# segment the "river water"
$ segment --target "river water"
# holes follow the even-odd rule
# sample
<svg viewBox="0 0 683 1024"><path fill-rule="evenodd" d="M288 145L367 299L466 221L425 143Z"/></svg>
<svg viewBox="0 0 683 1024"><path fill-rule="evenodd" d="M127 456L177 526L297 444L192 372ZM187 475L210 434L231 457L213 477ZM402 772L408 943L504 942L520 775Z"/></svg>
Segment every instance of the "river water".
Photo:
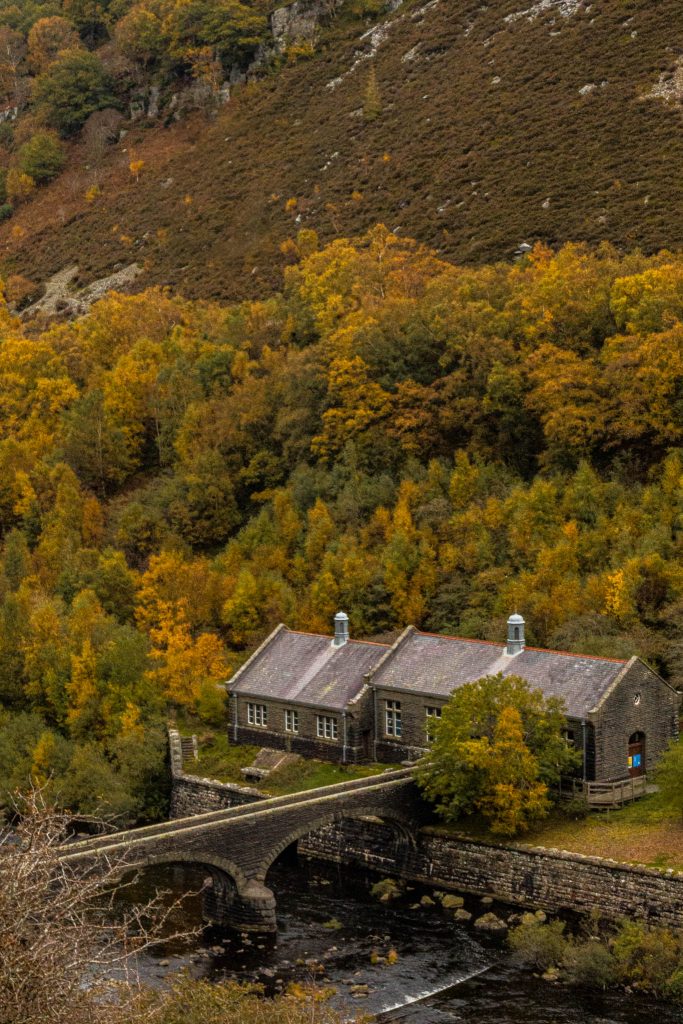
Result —
<svg viewBox="0 0 683 1024"><path fill-rule="evenodd" d="M418 903L428 889L410 888L400 900L381 905L369 893L374 878L320 862L298 861L292 856L274 866L267 879L279 902L277 940L205 932L190 943L167 943L143 960L140 968L146 982L163 986L177 969L186 968L195 976L261 982L268 992L278 991L292 981L314 982L335 989L333 1000L347 1018L362 1014L377 1014L381 1023L430 1024L560 1024L642 1024L643 1018L656 1015L658 1024L682 1024L681 1010L622 993L595 994L544 981L514 964L505 944L478 934L469 924L457 924L438 904L425 908ZM203 874L179 866L150 869L127 895L127 899L144 898L155 885L168 891L170 897L201 888ZM189 928L200 924L200 898L191 898L184 906L179 924ZM486 910L475 896L465 904L476 915ZM392 949L398 957L393 964L381 961Z"/></svg>

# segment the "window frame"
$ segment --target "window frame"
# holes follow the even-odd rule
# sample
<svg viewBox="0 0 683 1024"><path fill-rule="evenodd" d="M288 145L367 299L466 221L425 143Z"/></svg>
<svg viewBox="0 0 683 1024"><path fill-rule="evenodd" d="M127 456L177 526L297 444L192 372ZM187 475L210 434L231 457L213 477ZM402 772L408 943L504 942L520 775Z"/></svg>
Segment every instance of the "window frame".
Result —
<svg viewBox="0 0 683 1024"><path fill-rule="evenodd" d="M385 699L385 718L384 722L385 728L385 736L395 739L402 739L402 708L401 701L393 699Z"/></svg>
<svg viewBox="0 0 683 1024"><path fill-rule="evenodd" d="M338 719L334 716L322 714L316 714L316 732L317 738L332 741L337 741L339 737L339 730Z"/></svg>
<svg viewBox="0 0 683 1024"><path fill-rule="evenodd" d="M249 701L247 704L247 721L249 725L259 728L267 728L268 724L268 705Z"/></svg>
<svg viewBox="0 0 683 1024"><path fill-rule="evenodd" d="M442 717L442 707L435 705L425 705L425 734L428 742L433 742L434 738L434 731L430 732L430 725L434 722L440 721Z"/></svg>
<svg viewBox="0 0 683 1024"><path fill-rule="evenodd" d="M294 735L299 735L299 713L297 709L285 709L284 716L285 731Z"/></svg>

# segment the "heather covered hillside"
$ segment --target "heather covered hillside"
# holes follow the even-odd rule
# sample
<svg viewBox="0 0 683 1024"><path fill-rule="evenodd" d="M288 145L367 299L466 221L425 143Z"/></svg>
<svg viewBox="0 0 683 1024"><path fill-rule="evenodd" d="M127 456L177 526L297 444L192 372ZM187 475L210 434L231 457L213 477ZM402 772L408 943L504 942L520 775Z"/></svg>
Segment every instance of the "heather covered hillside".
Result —
<svg viewBox="0 0 683 1024"><path fill-rule="evenodd" d="M282 294L235 304L193 302L153 289L136 296L110 295L84 317L28 338L4 309L0 353L0 792L27 777L53 781L65 801L87 810L106 800L126 820L158 814L164 737L159 724L172 707L220 724L225 720L215 687L280 620L302 629L327 632L339 606L348 611L354 636L378 636L414 623L423 629L500 640L511 607L524 610L530 643L618 658L638 653L675 684L683 684L683 285L683 257L620 255L611 247L565 246L556 254L540 246L525 260L468 269L376 226L366 237L320 246L310 231L299 234Z"/></svg>
<svg viewBox="0 0 683 1024"><path fill-rule="evenodd" d="M172 95L191 74L224 76L237 60L245 60L265 31L267 5L244 5L240 11L261 20L241 36L243 50L224 48L208 70L199 62L201 33L181 35L173 5L162 6L170 29L160 42L152 24L149 50L136 49L113 21L158 12L158 4L117 5L91 40L81 26L81 44L111 68L110 88L128 134L94 153L86 127L66 139L66 168L52 181L20 200L0 232L6 274L20 275L14 289L19 301L30 302L49 275L78 263L81 284L135 263L142 269L135 286L169 285L191 298L255 297L282 284L282 268L293 256L287 241L301 228L315 229L323 240L362 232L378 221L431 246L441 257L475 263L508 256L520 242L609 241L624 249L677 248L683 241L683 134L681 130L683 10L677 0L593 0L497 0L483 7L478 0L406 0L386 11L377 3L321 4L322 21L313 45L292 43L245 84L232 86L229 103L173 119ZM155 82L159 82L159 115L127 123L132 96L144 102ZM112 60L111 46L128 47L125 66ZM15 163L17 140L8 139L5 163Z"/></svg>

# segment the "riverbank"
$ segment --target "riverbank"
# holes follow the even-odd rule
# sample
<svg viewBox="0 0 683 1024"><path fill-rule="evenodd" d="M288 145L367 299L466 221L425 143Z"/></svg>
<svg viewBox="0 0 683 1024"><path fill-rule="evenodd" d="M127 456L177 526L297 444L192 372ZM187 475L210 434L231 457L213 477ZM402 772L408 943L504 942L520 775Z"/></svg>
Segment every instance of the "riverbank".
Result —
<svg viewBox="0 0 683 1024"><path fill-rule="evenodd" d="M660 1024L679 1024L680 1010L639 994L624 998L623 991L599 992L541 979L539 971L522 969L503 941L460 920L434 896L433 887L406 883L397 899L381 903L371 892L377 876L338 864L294 857L291 853L272 868L266 880L278 897L278 937L264 938L203 931L190 951L180 943L171 943L146 961L143 978L153 984L168 984L180 969L219 983L237 980L262 984L268 994L311 982L328 993L334 1007L339 1008L346 1020L378 1014L383 1024L440 1024L463 1019L470 1024L633 1024L655 1015ZM201 872L189 877L187 868L166 866L145 874L139 885L162 885L171 900L201 883ZM465 895L462 909L475 919L488 912L507 918L516 916L507 907ZM183 912L192 915L186 923L201 924L201 907L198 899ZM145 888L130 895L141 901L149 893Z"/></svg>

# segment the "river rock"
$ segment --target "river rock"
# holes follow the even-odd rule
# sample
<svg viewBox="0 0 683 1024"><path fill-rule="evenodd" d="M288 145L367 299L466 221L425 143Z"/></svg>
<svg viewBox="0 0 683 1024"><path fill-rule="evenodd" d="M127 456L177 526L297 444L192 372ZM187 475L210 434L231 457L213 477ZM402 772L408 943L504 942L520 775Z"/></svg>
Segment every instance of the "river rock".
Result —
<svg viewBox="0 0 683 1024"><path fill-rule="evenodd" d="M444 894L441 900L441 903L444 909L454 909L463 907L464 903L464 899L462 897L452 894Z"/></svg>
<svg viewBox="0 0 683 1024"><path fill-rule="evenodd" d="M557 981L559 978L559 970L557 967L551 966L541 975L542 979L546 981L553 982Z"/></svg>
<svg viewBox="0 0 683 1024"><path fill-rule="evenodd" d="M507 931L507 925L493 913L489 912L476 919L474 923L475 929L497 935L504 935Z"/></svg>
<svg viewBox="0 0 683 1024"><path fill-rule="evenodd" d="M458 908L454 913L454 920L461 922L467 922L471 920L473 914L462 908Z"/></svg>
<svg viewBox="0 0 683 1024"><path fill-rule="evenodd" d="M492 905L494 901L492 897L490 896L483 896L480 901L483 906L488 906Z"/></svg>
<svg viewBox="0 0 683 1024"><path fill-rule="evenodd" d="M425 894L420 901L420 905L423 907L427 907L434 906L435 902L430 896Z"/></svg>
<svg viewBox="0 0 683 1024"><path fill-rule="evenodd" d="M383 902L388 902L400 896L401 894L401 889L397 882L393 879L388 878L380 881L374 884L371 889L371 895Z"/></svg>
<svg viewBox="0 0 683 1024"><path fill-rule="evenodd" d="M545 923L547 920L547 915L543 910L539 910L534 913L534 918L541 923Z"/></svg>
<svg viewBox="0 0 683 1024"><path fill-rule="evenodd" d="M161 967L168 967L170 963L171 962L167 959L163 959L158 961L158 966Z"/></svg>

